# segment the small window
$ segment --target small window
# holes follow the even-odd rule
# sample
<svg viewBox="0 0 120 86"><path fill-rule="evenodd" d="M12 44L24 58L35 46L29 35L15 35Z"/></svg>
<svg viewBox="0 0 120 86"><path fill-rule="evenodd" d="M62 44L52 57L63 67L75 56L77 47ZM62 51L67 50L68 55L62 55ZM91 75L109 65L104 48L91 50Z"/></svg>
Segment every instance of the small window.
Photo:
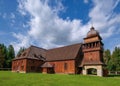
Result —
<svg viewBox="0 0 120 86"><path fill-rule="evenodd" d="M67 63L64 63L64 70L67 70L68 66Z"/></svg>
<svg viewBox="0 0 120 86"><path fill-rule="evenodd" d="M55 64L53 64L54 69L55 68Z"/></svg>
<svg viewBox="0 0 120 86"><path fill-rule="evenodd" d="M25 52L21 55L24 56L26 55L26 52Z"/></svg>
<svg viewBox="0 0 120 86"><path fill-rule="evenodd" d="M35 55L34 53L34 57L37 57L36 53Z"/></svg>
<svg viewBox="0 0 120 86"><path fill-rule="evenodd" d="M24 66L21 66L21 70L24 70Z"/></svg>
<svg viewBox="0 0 120 86"><path fill-rule="evenodd" d="M31 70L34 70L36 68L33 66L31 66Z"/></svg>
<svg viewBox="0 0 120 86"><path fill-rule="evenodd" d="M22 65L23 61L23 59L21 62Z"/></svg>
<svg viewBox="0 0 120 86"><path fill-rule="evenodd" d="M32 60L32 64L36 63L34 62L36 61Z"/></svg>

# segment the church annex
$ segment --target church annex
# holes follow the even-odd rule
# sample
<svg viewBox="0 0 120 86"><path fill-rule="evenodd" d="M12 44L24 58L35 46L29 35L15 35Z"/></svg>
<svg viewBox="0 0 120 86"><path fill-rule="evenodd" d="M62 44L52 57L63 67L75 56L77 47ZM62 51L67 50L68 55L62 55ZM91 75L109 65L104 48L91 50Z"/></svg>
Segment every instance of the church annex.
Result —
<svg viewBox="0 0 120 86"><path fill-rule="evenodd" d="M18 72L25 73L32 72L49 73L56 73L73 74L81 74L86 75L92 72L91 69L95 69L97 74L95 75L100 76L104 76L104 72L103 68L104 64L103 59L103 46L102 39L99 34L100 33L93 28L95 27L91 27L89 32L88 32L86 37L84 38L84 42L82 43L75 44L62 47L60 47L52 49L45 49L34 46L31 46L27 49L19 56L13 59L12 64L12 72Z"/></svg>

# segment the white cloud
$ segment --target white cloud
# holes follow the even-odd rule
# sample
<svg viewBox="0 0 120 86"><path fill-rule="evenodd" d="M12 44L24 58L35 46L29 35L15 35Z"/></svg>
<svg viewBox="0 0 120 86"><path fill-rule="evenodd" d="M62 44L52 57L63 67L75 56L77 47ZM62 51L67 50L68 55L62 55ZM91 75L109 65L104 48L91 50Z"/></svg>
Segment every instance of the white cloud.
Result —
<svg viewBox="0 0 120 86"><path fill-rule="evenodd" d="M114 9L120 1L120 0L116 0L118 1L116 2L113 0L100 0L102 1L97 0L93 0L94 5L95 5L93 9L90 11L89 16L91 19L90 21L93 21L93 25L95 25L96 29L97 29L102 32L102 37L106 38L111 36L114 32L115 30L116 32L116 26L117 28L120 22L119 19L120 18L120 14L117 14L113 12ZM107 3L109 2L109 4L105 4Z"/></svg>
<svg viewBox="0 0 120 86"><path fill-rule="evenodd" d="M5 19L6 19L7 15L6 13L3 13L2 17Z"/></svg>
<svg viewBox="0 0 120 86"><path fill-rule="evenodd" d="M14 19L15 18L15 14L13 13L11 13L10 16L11 19Z"/></svg>
<svg viewBox="0 0 120 86"><path fill-rule="evenodd" d="M13 36L19 40L16 41L11 43L14 47L16 52L19 52L17 51L21 48L19 47L26 47L30 46L30 41L31 43L30 38L29 36L25 36L19 33L18 34L14 33L13 32Z"/></svg>
<svg viewBox="0 0 120 86"><path fill-rule="evenodd" d="M30 36L32 41L33 39L37 44L38 45L45 48L49 48L57 46L60 46L72 43L74 42L71 40L77 41L74 39L78 39L75 32L79 30L81 26L81 22L80 20L76 20L70 21L69 19L65 20L64 20L61 18L59 18L58 14L61 9L63 9L63 7L61 3L62 2L58 2L56 7L53 9L52 10L50 6L49 6L47 1L45 2L43 2L39 0L34 1L32 0L21 0L23 1L19 1L19 11L23 16L23 13L29 13L31 16L31 18L29 22L30 29L26 35L26 36ZM81 33L76 33L80 36L85 35L85 34L79 31ZM83 39L79 39L79 41L81 40ZM81 34L81 35L78 34L82 33ZM17 42L16 46L18 44ZM35 4L34 6L32 5Z"/></svg>
<svg viewBox="0 0 120 86"><path fill-rule="evenodd" d="M84 3L87 3L85 4L89 3L89 0L84 0Z"/></svg>
<svg viewBox="0 0 120 86"><path fill-rule="evenodd" d="M119 2L119 0L115 3L114 0L100 0L102 1L97 0L93 0L94 7L93 7L89 13L90 21L86 24L84 25L80 22L83 20L76 19L72 20L72 21L68 19L64 20L58 16L58 13L62 10L64 10L64 7L60 1L58 2L56 7L53 8L48 5L49 1L50 0L19 0L19 7L18 9L20 13L24 16L26 15L30 15L31 17L29 21L28 22L29 27L30 27L27 33L25 34L20 33L17 35L14 34L14 38L15 36L18 40L18 42L14 42L14 46L18 49L19 47L28 46L31 44L35 44L40 47L46 48L50 48L59 46L66 45L79 42L82 42L83 39L87 33L91 25L91 22L93 22L93 24L97 30L99 30L104 38L110 37L116 29L116 25L120 23L120 15L116 15L113 11L113 10L117 5ZM109 4L106 3L110 2L109 3ZM84 0L86 1L88 0Z"/></svg>
<svg viewBox="0 0 120 86"><path fill-rule="evenodd" d="M120 47L120 44L118 44L117 47Z"/></svg>

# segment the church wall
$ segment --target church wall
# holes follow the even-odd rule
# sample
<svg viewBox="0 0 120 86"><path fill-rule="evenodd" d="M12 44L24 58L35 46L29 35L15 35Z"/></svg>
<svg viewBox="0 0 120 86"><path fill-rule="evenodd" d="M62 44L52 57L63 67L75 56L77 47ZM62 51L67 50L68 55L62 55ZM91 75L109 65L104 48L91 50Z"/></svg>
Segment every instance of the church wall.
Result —
<svg viewBox="0 0 120 86"><path fill-rule="evenodd" d="M40 67L44 62L40 60L31 59L27 59L27 61L26 72L41 72L41 68Z"/></svg>
<svg viewBox="0 0 120 86"><path fill-rule="evenodd" d="M12 63L12 72L17 72L26 73L26 64L27 60L25 59L20 59L18 60L13 60Z"/></svg>
<svg viewBox="0 0 120 86"><path fill-rule="evenodd" d="M54 72L56 73L60 73L73 74L75 73L75 60L66 60L64 61L55 61L49 62L50 64L54 66Z"/></svg>
<svg viewBox="0 0 120 86"><path fill-rule="evenodd" d="M20 59L18 60L13 60L12 63L12 72L19 72L23 73L32 72L40 72L41 70L40 69L40 65L44 64L43 63L41 60L27 59Z"/></svg>

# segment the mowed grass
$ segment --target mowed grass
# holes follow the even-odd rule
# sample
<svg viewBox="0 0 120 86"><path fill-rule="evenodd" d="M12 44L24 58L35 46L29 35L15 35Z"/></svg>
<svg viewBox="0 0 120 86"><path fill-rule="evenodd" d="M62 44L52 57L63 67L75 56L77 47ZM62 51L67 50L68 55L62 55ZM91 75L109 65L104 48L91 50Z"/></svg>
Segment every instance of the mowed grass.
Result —
<svg viewBox="0 0 120 86"><path fill-rule="evenodd" d="M32 73L26 73L28 74L20 73L13 73L10 71L0 71L0 86L120 86L120 78L119 76L111 77L106 77L90 76L77 75L73 75L57 74L48 74Z"/></svg>

